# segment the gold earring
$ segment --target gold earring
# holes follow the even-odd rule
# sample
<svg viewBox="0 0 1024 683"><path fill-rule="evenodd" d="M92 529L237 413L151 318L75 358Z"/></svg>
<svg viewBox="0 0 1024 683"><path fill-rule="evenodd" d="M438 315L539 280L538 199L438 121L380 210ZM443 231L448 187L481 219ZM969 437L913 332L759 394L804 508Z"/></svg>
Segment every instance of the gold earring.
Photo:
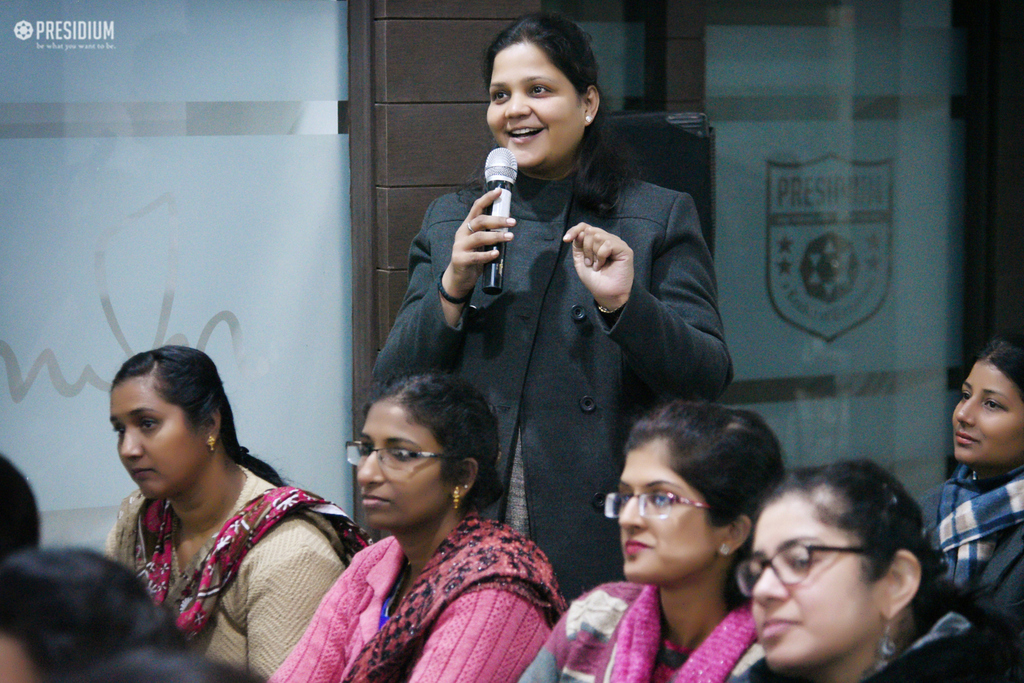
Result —
<svg viewBox="0 0 1024 683"><path fill-rule="evenodd" d="M210 452L213 453L215 449L216 440L215 436L211 434L208 438L207 442Z"/></svg>
<svg viewBox="0 0 1024 683"><path fill-rule="evenodd" d="M456 487L453 492L452 496L453 502L453 506L455 511L459 511L460 503L461 496L459 487Z"/></svg>

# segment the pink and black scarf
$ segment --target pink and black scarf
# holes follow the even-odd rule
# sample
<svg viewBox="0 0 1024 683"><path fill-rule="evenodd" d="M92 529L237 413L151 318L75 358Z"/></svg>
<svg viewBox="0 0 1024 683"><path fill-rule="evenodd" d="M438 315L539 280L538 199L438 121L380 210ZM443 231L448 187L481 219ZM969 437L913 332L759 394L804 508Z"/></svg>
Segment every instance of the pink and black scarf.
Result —
<svg viewBox="0 0 1024 683"><path fill-rule="evenodd" d="M240 513L227 520L216 537L213 547L193 576L183 594L177 625L190 638L199 633L214 612L219 595L235 577L243 560L251 548L279 522L289 515L306 509L322 513L338 534L344 548L342 559L347 565L353 555L367 545L366 536L339 508L312 494L293 487L279 487L264 492L246 504ZM168 500L153 500L145 503L140 515L135 551L137 565L145 563L138 576L145 580L150 595L157 604L163 604L167 596L174 571L173 548L174 513Z"/></svg>
<svg viewBox="0 0 1024 683"><path fill-rule="evenodd" d="M550 625L554 625L567 606L560 593L551 567L541 550L529 540L505 525L471 514L459 524L439 546L399 606L396 612L361 651L345 679L345 683L402 680L417 662L434 623L451 603L462 595L479 590L498 589L514 593L539 607Z"/></svg>

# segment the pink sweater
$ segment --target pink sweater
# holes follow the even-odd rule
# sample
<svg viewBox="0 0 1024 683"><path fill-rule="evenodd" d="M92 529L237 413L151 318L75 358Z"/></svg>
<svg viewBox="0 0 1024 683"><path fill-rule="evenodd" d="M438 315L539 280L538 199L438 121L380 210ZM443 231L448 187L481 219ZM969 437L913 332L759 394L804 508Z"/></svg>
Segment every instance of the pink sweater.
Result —
<svg viewBox="0 0 1024 683"><path fill-rule="evenodd" d="M519 596L497 589L488 589L466 594L456 599L439 617L428 637L422 653L408 680L412 683L499 682L516 681L542 647L550 631L540 610ZM303 637L268 683L339 683L362 648L377 632L383 602L397 579L405 557L394 538L387 538L361 551L323 599Z"/></svg>

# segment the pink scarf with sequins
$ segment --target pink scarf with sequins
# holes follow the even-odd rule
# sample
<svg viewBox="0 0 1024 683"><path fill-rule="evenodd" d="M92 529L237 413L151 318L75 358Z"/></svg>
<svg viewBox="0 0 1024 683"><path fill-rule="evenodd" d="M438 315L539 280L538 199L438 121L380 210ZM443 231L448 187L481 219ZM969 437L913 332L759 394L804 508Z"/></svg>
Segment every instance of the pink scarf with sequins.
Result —
<svg viewBox="0 0 1024 683"><path fill-rule="evenodd" d="M649 683L654 673L656 657L662 640L659 589L647 584L619 623L612 680L618 683ZM749 606L745 604L729 613L690 656L672 679L674 683L724 683L745 653L755 641L755 626Z"/></svg>
<svg viewBox="0 0 1024 683"><path fill-rule="evenodd" d="M248 551L280 521L290 514L302 509L326 506L341 513L341 509L314 495L293 487L279 487L265 492L247 503L239 514L228 519L219 532L212 548L182 594L181 612L177 619L177 625L190 638L199 633L213 613L220 594L231 582ZM174 513L168 500L148 500L140 516L135 551L137 566L145 563L138 575L146 582L151 598L158 604L163 604L168 593L174 568L173 553L173 535ZM338 533L344 548L343 561L347 563L355 553L368 545L364 533L345 515L332 513L324 515Z"/></svg>

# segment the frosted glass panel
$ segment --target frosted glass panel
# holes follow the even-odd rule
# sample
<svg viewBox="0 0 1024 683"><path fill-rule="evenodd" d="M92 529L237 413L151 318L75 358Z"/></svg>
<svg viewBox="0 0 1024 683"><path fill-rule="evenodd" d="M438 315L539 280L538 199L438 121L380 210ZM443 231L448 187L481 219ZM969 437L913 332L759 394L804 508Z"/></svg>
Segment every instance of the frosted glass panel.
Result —
<svg viewBox="0 0 1024 683"><path fill-rule="evenodd" d="M134 486L118 461L107 414L109 381L127 355L168 342L202 347L218 364L234 409L241 443L277 467L287 479L351 507L349 471L341 452L350 427L351 304L348 135L338 133L347 106L347 3L316 0L284 2L32 2L0 3L0 208L0 349L6 381L0 385L0 449L27 474L41 502L46 542L98 545L113 521L112 509ZM81 24L113 28L100 38Z"/></svg>
<svg viewBox="0 0 1024 683"><path fill-rule="evenodd" d="M707 111L717 134L717 206L716 265L727 338L736 366L736 381L726 398L761 411L779 432L792 465L851 457L870 457L891 465L911 488L920 491L942 479L950 444L948 375L960 362L964 126L950 114L963 90L963 37L950 26L950 4L868 0L845 3L828 11L824 25L763 25L720 22L707 30ZM729 3L721 2L712 15L728 18Z"/></svg>

